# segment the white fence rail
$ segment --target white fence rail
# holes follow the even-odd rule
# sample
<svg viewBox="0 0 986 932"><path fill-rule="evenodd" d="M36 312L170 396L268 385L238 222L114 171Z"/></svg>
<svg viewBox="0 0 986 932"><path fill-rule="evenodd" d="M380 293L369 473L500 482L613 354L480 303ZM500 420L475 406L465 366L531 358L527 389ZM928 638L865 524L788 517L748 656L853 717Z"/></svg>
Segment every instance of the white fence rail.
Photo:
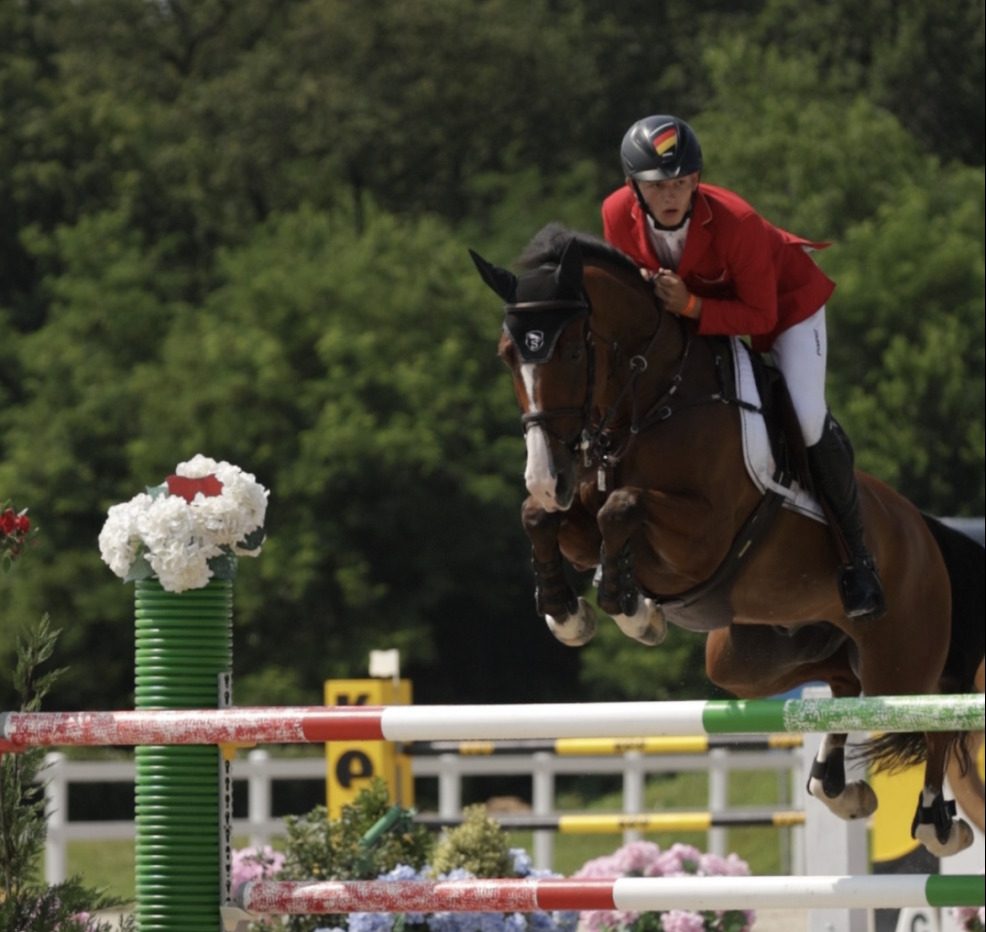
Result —
<svg viewBox="0 0 986 932"><path fill-rule="evenodd" d="M728 783L730 773L742 771L774 771L778 780L778 806L805 807L800 749L746 751L716 748L702 754L645 755L635 750L609 757L560 756L547 752L472 757L453 753L413 757L414 780L438 780L438 816L453 819L462 813L463 779L473 776L531 776L531 815L553 818L559 815L556 805L556 778L567 775L622 774L622 814L645 813L644 786L648 774L703 771L709 774L708 810L718 813L728 812ZM134 783L134 761L76 761L57 751L46 756L44 772L48 828L45 855L45 878L48 883L59 883L67 877L67 843L73 840L134 839L134 821L72 821L69 803L69 785L83 783ZM281 758L259 748L232 762L233 779L247 784L247 816L233 820L234 835L248 838L251 845L261 845L286 832L283 819L272 815L273 784L278 781L326 779L325 756ZM804 827L793 826L777 830L782 859L792 874L804 873ZM552 868L555 832L548 830L534 831L532 857L537 868ZM708 850L726 855L726 828L713 827L708 830ZM639 832L623 832L624 840L639 837Z"/></svg>

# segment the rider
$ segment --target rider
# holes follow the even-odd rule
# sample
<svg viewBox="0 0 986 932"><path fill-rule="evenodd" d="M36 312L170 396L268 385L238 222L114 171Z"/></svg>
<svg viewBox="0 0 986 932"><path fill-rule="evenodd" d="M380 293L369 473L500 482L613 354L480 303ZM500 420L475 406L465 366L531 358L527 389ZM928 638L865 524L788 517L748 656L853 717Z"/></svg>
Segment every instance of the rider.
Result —
<svg viewBox="0 0 986 932"><path fill-rule="evenodd" d="M771 352L786 382L805 441L813 482L844 537L849 561L840 571L840 591L846 617L876 619L885 612L884 594L872 557L865 545L850 441L829 412L825 400L826 346L825 304L835 287L807 253L827 245L803 239L770 224L734 192L701 182L702 152L696 135L685 121L670 115L652 115L635 122L624 135L620 151L626 184L606 198L601 208L605 238L636 261L668 311L697 320L699 334L750 335L754 350Z"/></svg>

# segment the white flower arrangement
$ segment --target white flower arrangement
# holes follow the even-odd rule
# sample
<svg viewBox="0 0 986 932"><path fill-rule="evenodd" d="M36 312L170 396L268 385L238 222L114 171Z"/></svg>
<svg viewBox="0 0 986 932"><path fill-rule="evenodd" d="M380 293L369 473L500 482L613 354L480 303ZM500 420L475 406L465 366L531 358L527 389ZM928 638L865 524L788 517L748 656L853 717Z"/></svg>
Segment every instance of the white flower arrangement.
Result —
<svg viewBox="0 0 986 932"><path fill-rule="evenodd" d="M127 581L155 576L165 590L177 593L205 586L212 577L231 577L236 556L258 556L263 541L268 492L252 475L227 462L218 462L200 454L180 464L166 482L134 497L128 502L112 506L99 536L100 555L115 575Z"/></svg>

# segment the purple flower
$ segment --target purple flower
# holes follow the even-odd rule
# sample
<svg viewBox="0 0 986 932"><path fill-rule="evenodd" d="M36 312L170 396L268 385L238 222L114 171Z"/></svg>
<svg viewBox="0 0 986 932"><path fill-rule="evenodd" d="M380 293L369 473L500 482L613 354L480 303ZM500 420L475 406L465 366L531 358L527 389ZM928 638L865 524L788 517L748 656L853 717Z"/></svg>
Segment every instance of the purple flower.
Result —
<svg viewBox="0 0 986 932"><path fill-rule="evenodd" d="M509 852L512 858L513 864L513 872L518 877L525 877L531 874L533 869L533 860L524 848L511 848Z"/></svg>
<svg viewBox="0 0 986 932"><path fill-rule="evenodd" d="M395 916L389 913L356 912L349 915L348 928L349 932L390 932Z"/></svg>

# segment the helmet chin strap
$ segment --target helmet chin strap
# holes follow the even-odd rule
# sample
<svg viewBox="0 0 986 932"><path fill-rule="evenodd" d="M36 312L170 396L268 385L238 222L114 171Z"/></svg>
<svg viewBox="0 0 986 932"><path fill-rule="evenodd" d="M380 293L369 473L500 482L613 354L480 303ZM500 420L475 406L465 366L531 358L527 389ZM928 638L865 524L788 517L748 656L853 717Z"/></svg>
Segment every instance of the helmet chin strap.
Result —
<svg viewBox="0 0 986 932"><path fill-rule="evenodd" d="M643 196L635 178L631 178L630 183L639 204L645 215L647 216L657 229L668 232L672 232L681 229L689 219L692 211L692 204L690 204L688 209L677 224L670 226L660 223L654 215ZM692 196L692 203L694 202L694 193Z"/></svg>

